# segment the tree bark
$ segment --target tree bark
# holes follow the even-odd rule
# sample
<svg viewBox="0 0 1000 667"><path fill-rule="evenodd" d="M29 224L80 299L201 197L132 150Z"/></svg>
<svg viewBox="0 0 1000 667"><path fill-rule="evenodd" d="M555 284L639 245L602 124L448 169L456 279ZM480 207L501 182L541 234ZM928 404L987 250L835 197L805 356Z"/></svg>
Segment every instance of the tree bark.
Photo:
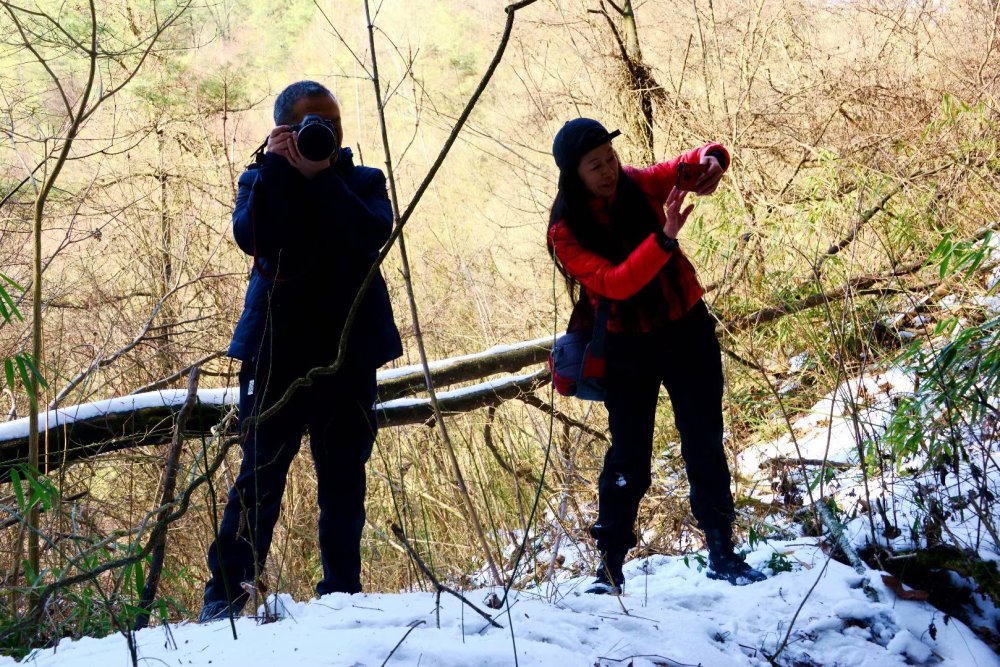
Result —
<svg viewBox="0 0 1000 667"><path fill-rule="evenodd" d="M199 376L199 367L192 368L189 380L186 399L178 415L173 431L171 446L165 460L164 483L159 506L164 507L173 502L179 465L179 460L184 439L183 435L186 423L197 402L197 392ZM166 528L155 534L152 555L152 561L146 579L139 605L145 611L136 618L134 629L138 630L148 627L149 615L157 593L166 551ZM157 521L165 525L169 511L165 509L157 516Z"/></svg>

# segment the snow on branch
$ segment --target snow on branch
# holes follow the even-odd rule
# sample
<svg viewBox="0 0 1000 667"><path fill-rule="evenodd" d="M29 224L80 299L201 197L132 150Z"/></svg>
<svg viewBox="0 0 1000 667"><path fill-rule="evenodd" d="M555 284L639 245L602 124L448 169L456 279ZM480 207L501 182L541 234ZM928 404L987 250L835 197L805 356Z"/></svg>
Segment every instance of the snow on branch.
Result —
<svg viewBox="0 0 1000 667"><path fill-rule="evenodd" d="M185 390L167 389L60 408L38 414L44 455L40 465L43 472L55 469L66 463L124 449L169 443L175 418L187 395ZM431 364L433 382L446 385L480 380L499 373L510 373L538 363L547 358L552 338L545 338L507 346L500 346L475 354L438 361ZM380 403L376 407L382 427L433 423L433 409L428 398L403 398L425 388L422 370L417 365L384 371L378 374ZM443 412L455 414L495 405L535 390L549 379L547 369L531 373L505 377L438 394ZM216 389L199 389L197 405L191 415L185 431L187 437L198 437L211 432L238 402L238 387ZM0 424L0 480L6 479L11 468L26 461L28 442L28 418Z"/></svg>

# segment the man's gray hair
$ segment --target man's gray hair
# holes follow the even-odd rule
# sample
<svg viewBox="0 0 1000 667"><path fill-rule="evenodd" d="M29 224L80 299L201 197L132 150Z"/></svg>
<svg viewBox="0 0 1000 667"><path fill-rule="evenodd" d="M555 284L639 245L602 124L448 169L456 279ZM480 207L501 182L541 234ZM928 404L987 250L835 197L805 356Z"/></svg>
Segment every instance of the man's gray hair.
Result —
<svg viewBox="0 0 1000 667"><path fill-rule="evenodd" d="M304 80L289 85L278 95L275 101L273 114L275 126L294 124L293 107L300 99L327 96L336 99L330 91L323 85L314 81Z"/></svg>

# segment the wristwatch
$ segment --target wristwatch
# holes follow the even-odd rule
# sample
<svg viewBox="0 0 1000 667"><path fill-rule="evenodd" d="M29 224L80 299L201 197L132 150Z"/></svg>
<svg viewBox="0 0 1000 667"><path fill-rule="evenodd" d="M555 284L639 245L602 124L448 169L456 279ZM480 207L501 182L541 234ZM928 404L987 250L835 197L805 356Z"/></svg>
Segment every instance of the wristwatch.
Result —
<svg viewBox="0 0 1000 667"><path fill-rule="evenodd" d="M655 234L657 243L665 252L669 252L675 250L679 244L677 239L669 236L661 230Z"/></svg>

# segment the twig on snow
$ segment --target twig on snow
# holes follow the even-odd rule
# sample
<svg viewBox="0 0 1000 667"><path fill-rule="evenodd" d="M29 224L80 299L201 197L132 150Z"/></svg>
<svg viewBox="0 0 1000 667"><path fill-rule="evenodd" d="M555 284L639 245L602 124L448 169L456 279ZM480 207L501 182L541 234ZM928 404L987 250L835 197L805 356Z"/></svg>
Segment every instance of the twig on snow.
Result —
<svg viewBox="0 0 1000 667"><path fill-rule="evenodd" d="M498 623L488 614L484 612L459 593L439 581L429 569L407 540L403 531L397 524L392 524L391 529L394 535L406 549L408 553L422 573L427 577L435 588L439 598L441 592L447 592L455 597L475 611L481 616L488 621L489 624L497 628L504 628Z"/></svg>

